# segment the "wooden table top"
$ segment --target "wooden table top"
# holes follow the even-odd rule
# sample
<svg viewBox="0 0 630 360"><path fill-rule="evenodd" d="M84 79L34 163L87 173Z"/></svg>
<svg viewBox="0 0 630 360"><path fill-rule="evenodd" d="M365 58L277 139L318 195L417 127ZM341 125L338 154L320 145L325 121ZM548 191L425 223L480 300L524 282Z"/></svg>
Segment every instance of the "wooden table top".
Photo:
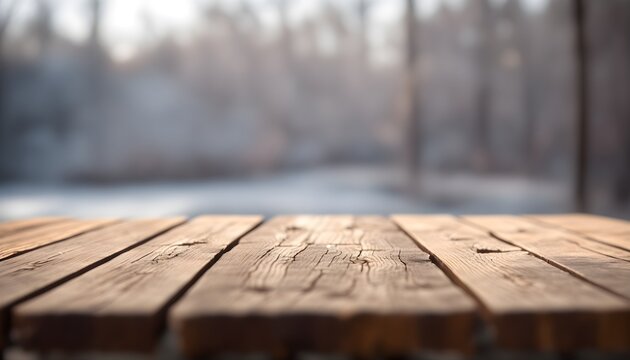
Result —
<svg viewBox="0 0 630 360"><path fill-rule="evenodd" d="M175 337L178 351L187 356L240 352L261 352L280 357L302 351L357 355L396 355L425 350L446 350L472 354L480 348L480 332L493 347L512 350L568 352L583 349L630 351L630 222L589 215L568 215L488 216L414 215L374 216L281 216L266 220L258 216L202 216L191 219L177 218L143 219L94 219L40 218L0 223L0 349L19 347L32 351L152 352L166 333Z"/></svg>

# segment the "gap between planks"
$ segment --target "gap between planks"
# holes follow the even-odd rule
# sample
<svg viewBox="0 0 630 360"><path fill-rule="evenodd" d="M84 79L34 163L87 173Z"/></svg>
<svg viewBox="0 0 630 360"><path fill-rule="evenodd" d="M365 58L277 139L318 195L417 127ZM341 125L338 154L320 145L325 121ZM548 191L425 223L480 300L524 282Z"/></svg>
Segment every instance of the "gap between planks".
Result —
<svg viewBox="0 0 630 360"><path fill-rule="evenodd" d="M619 248L591 240L581 235L561 229L542 225L538 222L528 218L506 215L494 216L463 216L462 220L486 231L498 239L519 247L561 269L566 271L579 278L625 299L630 301L630 252Z"/></svg>
<svg viewBox="0 0 630 360"><path fill-rule="evenodd" d="M541 223L565 229L586 237L594 241L617 247L630 252L630 222L616 219L593 215L583 214L561 214L559 215L532 215L528 217Z"/></svg>
<svg viewBox="0 0 630 360"><path fill-rule="evenodd" d="M379 217L328 216L297 216L274 218L243 238L237 246L206 272L174 306L169 317L182 351L190 356L207 355L224 352L262 352L283 356L298 351L332 352L358 355L403 354L422 349L442 349L467 351L471 350L476 313L474 301L455 285L430 261L428 256L389 220Z"/></svg>
<svg viewBox="0 0 630 360"><path fill-rule="evenodd" d="M62 221L68 219L60 217L41 217L37 218L14 220L8 221L0 223L0 238L9 234L23 230L34 228L40 226L54 223Z"/></svg>
<svg viewBox="0 0 630 360"><path fill-rule="evenodd" d="M429 216L397 215L392 218L425 249L429 252L442 269L479 301L492 328L498 345L507 348L567 351L583 348L597 348L603 350L627 350L630 346L630 307L628 302L561 270L517 247L492 237L487 233L452 216Z"/></svg>
<svg viewBox="0 0 630 360"><path fill-rule="evenodd" d="M184 218L168 218L164 219L132 220L118 223L59 242L13 257L0 261L0 322L0 350L5 346L10 324L10 310L14 305L47 291L108 261L120 254L183 222Z"/></svg>
<svg viewBox="0 0 630 360"><path fill-rule="evenodd" d="M14 311L14 332L18 343L24 347L40 351L52 350L117 351L151 351L159 339L166 309L228 249L236 243L240 237L258 225L262 219L258 216L201 216L124 253L91 271L17 307Z"/></svg>
<svg viewBox="0 0 630 360"><path fill-rule="evenodd" d="M607 276L619 265L624 275L627 270L627 251L620 248L606 245L604 241L595 242L593 237L603 231L593 232L592 227L590 235L580 234L573 230L562 230L552 224L543 225L538 218L502 217L495 219L488 217L464 217L460 219L448 217L413 216L415 220L421 219L421 226L413 225L401 226L424 248L428 250L434 260L450 277L478 300L495 331L500 344L508 347L524 349L536 348L546 350L571 350L591 344L602 349L628 349L630 340L627 302L611 301L611 297L593 287L586 286L586 282L576 282L576 276L608 291L623 297L628 288L621 277ZM268 333L269 324L281 325L294 324L298 334L304 331L302 321L308 324L320 324L314 332L339 328L340 320L338 315L329 318L318 313L315 318L300 311L283 315L273 310L277 305L263 303L269 299L273 299L273 292L287 291L290 299L296 299L296 288L308 293L316 289L322 282L352 291L356 288L358 281L337 284L320 269L315 272L291 270L291 263L301 263L313 267L313 261L324 258L328 254L318 257L326 252L318 252L313 245L330 245L354 255L349 257L360 264L361 268L372 261L381 261L380 257L361 253L361 247L365 244L361 241L357 253L356 240L351 234L355 232L374 232L378 238L392 230L398 231L397 227L378 222L361 221L366 218L342 217L328 217L322 216L310 223L307 217L296 217L298 223L285 226L280 232L277 228L268 229L268 223L244 238L241 245L237 246L215 265L228 261L229 268L246 267L251 259L246 258L244 262L240 262L230 254L244 246L269 260L269 255L273 253L276 246L282 248L275 253L288 263L262 274L258 265L263 265L263 270L277 265L260 262L255 262L256 268L247 274L247 286L253 294L255 304L262 304L263 311L256 316L256 311L232 314L226 316L210 315L213 319L215 328L223 326L217 333L230 339L230 332L240 331L249 324L253 328L248 330L255 336L270 337L275 340L283 336L291 340L292 346L301 345L313 346L294 334L283 333L279 334ZM544 307L505 310L495 304L496 298L488 301L489 293L481 290L487 288L492 292L493 287L476 283L470 284L470 274L466 274L451 257L443 252L431 236L444 237L451 241L469 246L466 255L477 258L499 258L498 264L511 275L522 275L513 278L506 276L494 279L500 288L507 281L515 282L520 286L528 288L539 283L557 292L556 297L563 298L562 290L574 283L579 290L578 295L593 296L593 301L600 301L604 306L599 308L592 303L585 302L583 296L577 296L569 289L564 296L565 299L573 297L581 306L575 307L566 304L557 308L542 300L541 304L549 307ZM91 274L112 262L107 262L103 265L97 266L111 259L111 257L72 274L69 279L92 269L92 270L42 296L47 296L68 286ZM101 338L87 346L115 349L123 348L120 343L113 345L99 345L99 341L109 341L109 337L120 334L112 334L113 327L107 332L91 331L86 337L90 339ZM409 315L388 317L381 314L380 325L384 327L384 331L399 331L401 325L406 323ZM180 340L185 347L187 341L211 341L202 335L201 329L208 329L204 321L208 321L207 314L192 320L199 321L193 326L199 326L200 333L196 335L192 330L192 338L187 339L181 328L179 329ZM51 246L61 249L60 244L67 244L77 238L82 238L92 233L88 233L81 236L22 254L4 261L11 261L35 253L40 254ZM549 270L533 273L514 267L524 255L528 255L526 263ZM33 332L32 323L42 322L34 328L45 329L44 324L49 320L41 320L46 317L34 310L35 318L30 318L27 310L24 319L35 320L23 328ZM355 324L358 328L375 326L373 314L367 317L363 314L354 317ZM33 348L49 346L37 342L37 337L29 335L29 331L16 331L17 336L22 336L22 343L26 344L31 340ZM582 261L577 261L576 257L568 257L558 249L552 247L556 242L565 243L573 253L577 253ZM289 285L273 282L278 272L284 271L285 276L290 274ZM255 245L256 241L250 241L256 233L260 239L272 239L262 247ZM310 238L315 233L315 229L324 229L324 240L318 239L319 235L314 235L315 239ZM90 313L80 315L82 326L89 323ZM31 293L26 299L58 284L54 283ZM171 323L177 327L182 325L176 315L171 315ZM204 282L203 269L194 276L192 282L199 277L199 283ZM72 348L72 339L70 345L54 340L55 346ZM601 269L597 269L595 264L603 258L608 259ZM444 340L431 339L431 336L437 336L439 330L432 334L427 334L426 338L437 343ZM25 304L24 309L29 310L30 303L36 304L40 296ZM366 352L367 345L363 344L352 349ZM196 351L207 352L208 348L186 349L192 353ZM623 235L623 231L612 232L617 240ZM398 259L406 268L409 262L405 262L398 252ZM434 324L438 330L445 322L441 320ZM323 341L317 345L331 347L330 342ZM153 240L133 249L137 250L151 244ZM0 261L0 287L2 287L2 265ZM70 323L57 320L51 322L57 325ZM558 274L558 270L565 273L571 281ZM532 241L530 237L524 237L523 233L536 237L536 241ZM521 273L536 275L533 280ZM225 306L234 306L239 304L226 302ZM224 346L229 347L235 344L228 341ZM70 299L62 296L57 300L64 299L71 303ZM116 253L122 256L128 254L124 251ZM371 333L374 338L384 334ZM110 324L122 324L116 319ZM279 346L274 348L273 341L270 347L278 351ZM400 215L393 218L400 223ZM436 227L443 234L435 234ZM532 291L536 293L541 290L534 287ZM346 325L352 323L348 319L344 319ZM233 295L227 290L228 300ZM429 243L433 249L426 247L424 243ZM272 244L274 249L263 248ZM351 327L352 331L365 331ZM509 260L502 263L502 256ZM0 321L0 325L6 325L6 321ZM449 218L454 219L456 224L451 223ZM145 320L152 316L144 314ZM3 309L0 294L0 309ZM398 246L405 243L393 242ZM215 350L221 347L215 344L216 348L210 348ZM331 313L336 311L333 304ZM341 231L341 235L331 233ZM413 230L421 235L413 235ZM179 293L170 299L178 298ZM31 309L38 309L33 304ZM146 336L139 336L146 341ZM527 252L539 257L530 256ZM65 319L72 321L71 316ZM36 260L31 264L39 264ZM306 300L307 304L314 300ZM53 318L60 314L52 314ZM94 328L102 328L101 324ZM288 246L293 249L283 249ZM430 323L430 317L425 322ZM582 329L586 330L576 335ZM146 348L147 341L142 347ZM386 345L393 346L394 342ZM436 256L438 252L443 256ZM225 290L219 286L218 290ZM216 266L210 269L209 274ZM373 313L373 309L367 312ZM418 326L407 324L406 326ZM225 330L225 334L220 333ZM408 339L403 341L413 341Z"/></svg>
<svg viewBox="0 0 630 360"><path fill-rule="evenodd" d="M0 261L22 254L26 252L62 241L70 239L78 235L115 223L117 221L113 219L79 220L71 219L63 219L58 221L46 222L33 226L28 226L9 233L0 237Z"/></svg>

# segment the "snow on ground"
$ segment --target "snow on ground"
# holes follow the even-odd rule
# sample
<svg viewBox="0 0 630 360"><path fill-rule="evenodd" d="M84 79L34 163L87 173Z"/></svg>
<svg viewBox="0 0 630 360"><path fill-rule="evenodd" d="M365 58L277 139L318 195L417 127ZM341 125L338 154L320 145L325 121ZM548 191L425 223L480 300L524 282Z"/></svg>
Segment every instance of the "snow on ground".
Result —
<svg viewBox="0 0 630 360"><path fill-rule="evenodd" d="M401 172L391 168L357 167L345 167L306 170L244 179L230 179L183 182L135 183L110 185L80 184L47 185L15 183L0 185L0 219L8 219L47 215L60 215L80 217L139 217L173 215L194 215L206 213L241 214L253 213L266 215L300 213L307 214L330 213L377 214L404 213L518 213L564 212L571 211L567 186L563 184L543 182L511 177L479 177L468 175L423 174L419 179L422 185L418 195L414 196L402 190L404 179Z"/></svg>

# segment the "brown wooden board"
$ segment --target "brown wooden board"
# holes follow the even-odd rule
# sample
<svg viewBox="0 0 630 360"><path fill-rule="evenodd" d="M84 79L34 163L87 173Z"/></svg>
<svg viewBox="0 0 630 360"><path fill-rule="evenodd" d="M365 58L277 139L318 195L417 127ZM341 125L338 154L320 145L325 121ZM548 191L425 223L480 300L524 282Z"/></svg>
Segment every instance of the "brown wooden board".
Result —
<svg viewBox="0 0 630 360"><path fill-rule="evenodd" d="M113 223L116 220L108 219L99 219L97 220L66 220L45 225L9 234L0 238L0 260L8 258L19 254L28 251L57 242L68 239L72 237Z"/></svg>
<svg viewBox="0 0 630 360"><path fill-rule="evenodd" d="M12 233L27 229L34 228L40 226L68 220L60 217L41 217L37 218L14 220L8 221L0 223L0 238Z"/></svg>
<svg viewBox="0 0 630 360"><path fill-rule="evenodd" d="M492 326L498 346L516 349L568 351L581 348L595 348L603 350L620 350L630 348L630 307L628 302L551 265L521 249L489 236L486 232L465 223L451 216L427 216L399 215L392 218L433 256L436 262L454 279L478 299L482 305L486 316Z"/></svg>
<svg viewBox="0 0 630 360"><path fill-rule="evenodd" d="M204 216L195 219L144 244L128 251L103 265L15 308L13 312L13 331L19 344L26 348L37 350L148 351L154 347L162 329L164 312L170 303L200 274L229 247L261 221L259 216Z"/></svg>
<svg viewBox="0 0 630 360"><path fill-rule="evenodd" d="M9 316L10 308L18 303L52 288L109 260L132 247L181 223L184 219L176 218L155 220L133 220L114 224L98 230L91 232L10 258L0 262L0 315L0 336L0 348L3 348L9 326Z"/></svg>
<svg viewBox="0 0 630 360"><path fill-rule="evenodd" d="M617 219L585 214L564 214L560 215L535 215L530 217L541 222L559 227L582 234L588 237L589 239L617 247L625 250L630 251L630 222Z"/></svg>
<svg viewBox="0 0 630 360"><path fill-rule="evenodd" d="M248 352L264 351L280 356L296 351L338 352L358 355L399 354L419 349L449 349L470 350L476 311L474 301L448 279L413 242L390 221L379 217L327 216L276 217L242 239L239 244L212 266L172 309L169 318L183 353L191 356L229 351Z"/></svg>
<svg viewBox="0 0 630 360"><path fill-rule="evenodd" d="M500 239L522 248L552 264L596 285L625 298L630 300L630 252L611 246L591 241L577 234L560 229L544 226L527 218L503 215L505 216L465 216L464 220L481 227Z"/></svg>

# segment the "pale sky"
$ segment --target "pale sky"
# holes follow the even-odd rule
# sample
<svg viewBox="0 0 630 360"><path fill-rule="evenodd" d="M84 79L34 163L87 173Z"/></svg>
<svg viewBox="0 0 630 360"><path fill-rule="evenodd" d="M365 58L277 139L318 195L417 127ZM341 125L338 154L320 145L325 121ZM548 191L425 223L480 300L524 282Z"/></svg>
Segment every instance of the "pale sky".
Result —
<svg viewBox="0 0 630 360"><path fill-rule="evenodd" d="M236 5L240 2L233 0L105 0L104 5L104 22L103 37L115 58L122 60L133 56L139 45L147 41L146 26L149 18L157 35L167 33L178 39L185 39L199 23L200 17L198 6L206 2L219 2L228 7ZM55 9L54 24L57 31L74 40L81 41L87 36L89 23L88 8L89 0L50 0ZM379 42L379 29L390 23L400 21L404 0L376 0L371 11L371 33L372 41ZM272 28L278 24L277 14L273 6L275 0L248 0L256 9L262 21ZM322 2L318 0L294 0L291 9L291 21L298 21L314 12ZM428 16L436 10L442 1L458 7L465 0L419 0L418 5L421 15ZM32 16L35 10L34 1L19 0L19 6L15 21L17 28L26 19ZM527 0L526 4L531 11L541 10L549 0ZM355 0L335 1L343 6L354 6ZM492 0L500 3L507 0Z"/></svg>

